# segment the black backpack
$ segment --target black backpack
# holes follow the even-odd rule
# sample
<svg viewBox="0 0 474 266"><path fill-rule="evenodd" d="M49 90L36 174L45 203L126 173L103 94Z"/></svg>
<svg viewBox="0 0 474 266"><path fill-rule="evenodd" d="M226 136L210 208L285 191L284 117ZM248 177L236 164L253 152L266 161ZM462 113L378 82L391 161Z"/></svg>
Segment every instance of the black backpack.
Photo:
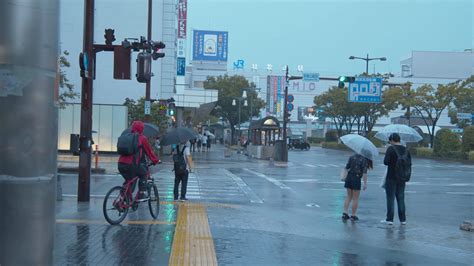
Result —
<svg viewBox="0 0 474 266"><path fill-rule="evenodd" d="M184 151L186 148L186 146L184 146L181 151L177 150L177 154L173 155L174 166L174 170L177 175L181 175L186 173L187 170L186 163L184 156Z"/></svg>
<svg viewBox="0 0 474 266"><path fill-rule="evenodd" d="M123 134L118 138L117 145L117 150L118 154L123 155L135 155L138 151L139 150L138 143L139 134L137 133L133 133L129 132Z"/></svg>
<svg viewBox="0 0 474 266"><path fill-rule="evenodd" d="M396 148L397 147L393 147L397 155L397 158L395 166L395 171L396 175L400 180L404 182L408 182L410 180L411 174L411 161L409 156L408 155L408 149L405 149L405 152L401 155Z"/></svg>
<svg viewBox="0 0 474 266"><path fill-rule="evenodd" d="M355 156L351 162L349 172L360 178L363 176L363 164L365 163L365 159L363 157Z"/></svg>

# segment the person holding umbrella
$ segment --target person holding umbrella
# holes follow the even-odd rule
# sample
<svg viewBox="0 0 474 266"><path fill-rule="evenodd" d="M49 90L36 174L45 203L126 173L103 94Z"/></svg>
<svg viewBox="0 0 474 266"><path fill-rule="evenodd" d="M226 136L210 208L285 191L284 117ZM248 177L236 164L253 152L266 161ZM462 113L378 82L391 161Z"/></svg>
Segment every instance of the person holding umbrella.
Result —
<svg viewBox="0 0 474 266"><path fill-rule="evenodd" d="M368 139L356 134L351 134L341 137L341 141L347 146L357 153L350 157L344 169L345 173L344 187L346 188L347 194L344 203L342 218L344 222L350 219L354 222L359 220L358 216L356 215L358 207L361 187L364 191L367 189L367 169L373 169L373 159L377 156L378 152L375 146ZM352 209L351 216L349 216L349 206L352 201ZM364 183L363 188L361 180L363 180Z"/></svg>

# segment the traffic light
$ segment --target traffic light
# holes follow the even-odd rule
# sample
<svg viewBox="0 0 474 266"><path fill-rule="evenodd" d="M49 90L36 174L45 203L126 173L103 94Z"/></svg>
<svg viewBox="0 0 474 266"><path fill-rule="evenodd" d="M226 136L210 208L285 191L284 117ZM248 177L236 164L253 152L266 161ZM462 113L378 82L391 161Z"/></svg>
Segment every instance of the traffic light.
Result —
<svg viewBox="0 0 474 266"><path fill-rule="evenodd" d="M150 80L151 76L152 76L151 69L151 63L152 57L151 53L145 52L139 52L137 56L137 71L136 78L137 76L137 81L141 83L145 83Z"/></svg>
<svg viewBox="0 0 474 266"><path fill-rule="evenodd" d="M284 119L288 122L290 121L291 111L293 111L294 107L293 100L294 102L294 96L291 94L290 93L287 97L286 108L287 112L284 115Z"/></svg>
<svg viewBox="0 0 474 266"><path fill-rule="evenodd" d="M345 82L353 83L355 81L355 77L353 76L340 76L339 79L338 87L340 88L344 88L345 86Z"/></svg>
<svg viewBox="0 0 474 266"><path fill-rule="evenodd" d="M172 102L168 104L168 116L173 117L174 117L176 112L175 111L175 103Z"/></svg>

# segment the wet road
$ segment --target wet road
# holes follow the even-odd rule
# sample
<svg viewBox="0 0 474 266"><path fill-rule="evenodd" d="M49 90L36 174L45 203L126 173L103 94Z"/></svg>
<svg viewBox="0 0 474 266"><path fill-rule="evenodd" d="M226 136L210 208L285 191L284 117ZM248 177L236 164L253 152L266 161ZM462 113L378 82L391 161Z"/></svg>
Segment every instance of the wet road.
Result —
<svg viewBox="0 0 474 266"><path fill-rule="evenodd" d="M375 169L369 172L369 185L367 191L362 192L358 214L361 220L357 223L343 223L340 218L345 192L343 185L338 179L339 173L351 153L317 148L309 151L290 151L288 167L269 166L269 162L257 160L234 154L229 158L224 158L222 147L213 146L214 150L210 153L193 154L198 168L190 176L187 196L191 202L201 202L207 204L208 221L219 265L412 265L416 264L443 265L473 265L474 259L473 234L459 230L459 224L464 220L473 219L474 184L473 179L474 166L452 162L415 159L412 180L407 186L406 200L408 225L403 227L397 222L390 229L378 223L385 216L385 195L379 184L385 168L382 164L383 154L375 164ZM62 176L65 200L57 206L58 220L55 258L58 265L66 263L79 264L79 260L72 260L74 251L87 251L88 260L81 260L93 264L138 263L142 265L164 265L169 258L175 229L177 206L173 204L164 204L157 224L145 224L150 220L149 214L137 212L130 220L144 221L140 224L112 227L104 223L99 207L104 193L118 178L113 172L108 175L93 178L91 188L92 202L75 207L75 176ZM171 164L165 162L156 174L162 199L166 201L172 198L172 178ZM110 239L110 243L134 241L135 234L140 239L135 250L148 249L142 257L134 256L132 251L113 243L106 253L101 246L101 239ZM97 254L90 252L95 244L98 249ZM84 247L84 242L90 246Z"/></svg>

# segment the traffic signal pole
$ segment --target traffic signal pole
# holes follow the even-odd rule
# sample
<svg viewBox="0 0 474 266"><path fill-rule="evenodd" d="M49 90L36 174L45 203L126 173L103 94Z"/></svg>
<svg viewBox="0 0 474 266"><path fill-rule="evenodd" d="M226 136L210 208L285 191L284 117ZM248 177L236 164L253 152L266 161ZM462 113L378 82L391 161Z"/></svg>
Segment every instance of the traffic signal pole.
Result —
<svg viewBox="0 0 474 266"><path fill-rule="evenodd" d="M78 202L89 201L90 200L90 181L91 167L92 127L93 83L95 63L95 56L93 44L94 42L94 10L95 0L85 0L85 6L84 29L83 53L86 58L87 56L87 65L83 66L88 73L82 76L81 107L80 138L79 176L78 177Z"/></svg>
<svg viewBox="0 0 474 266"><path fill-rule="evenodd" d="M283 134L282 161L287 162L288 160L288 155L287 136L287 119L289 119L287 116L288 110L287 106L288 98L288 92L289 76L288 71L289 73L288 65L286 66L285 75L285 85L284 98L283 127Z"/></svg>
<svg viewBox="0 0 474 266"><path fill-rule="evenodd" d="M146 84L145 101L149 103L150 105L149 113L147 113L144 109L145 114L144 118L145 122L149 122L150 121L151 105L150 96L151 92L151 78L147 80ZM152 29L152 0L148 0L148 20L147 39L151 41ZM151 63L150 65L150 70L151 68Z"/></svg>

